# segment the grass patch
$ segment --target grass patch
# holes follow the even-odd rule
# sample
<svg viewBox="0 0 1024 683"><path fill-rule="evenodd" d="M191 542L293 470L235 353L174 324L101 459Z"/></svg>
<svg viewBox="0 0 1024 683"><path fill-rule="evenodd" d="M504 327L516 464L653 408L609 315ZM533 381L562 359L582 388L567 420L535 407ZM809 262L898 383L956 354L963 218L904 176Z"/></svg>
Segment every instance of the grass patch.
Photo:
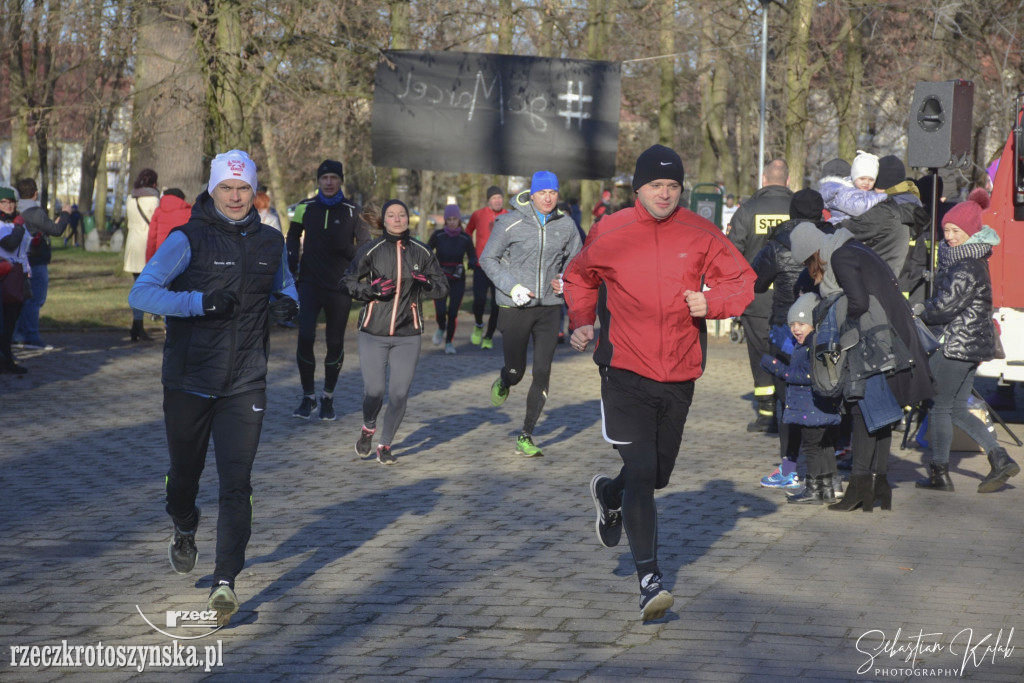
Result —
<svg viewBox="0 0 1024 683"><path fill-rule="evenodd" d="M127 301L128 294L134 281L131 275L123 271L123 257L122 253L90 252L54 244L52 261L49 267L49 286L47 300L41 312L40 327L47 330L90 328L126 328L131 326L131 313Z"/></svg>
<svg viewBox="0 0 1024 683"><path fill-rule="evenodd" d="M123 253L90 252L54 244L52 261L49 267L49 289L46 303L41 312L40 329L57 331L75 329L129 328L131 324L131 312L126 299L134 282L131 275L123 271ZM472 313L472 285L470 280L460 310L466 313ZM426 320L434 322L434 306L432 300L424 300ZM350 321L357 317L364 302L354 301ZM321 312L320 321L325 320Z"/></svg>

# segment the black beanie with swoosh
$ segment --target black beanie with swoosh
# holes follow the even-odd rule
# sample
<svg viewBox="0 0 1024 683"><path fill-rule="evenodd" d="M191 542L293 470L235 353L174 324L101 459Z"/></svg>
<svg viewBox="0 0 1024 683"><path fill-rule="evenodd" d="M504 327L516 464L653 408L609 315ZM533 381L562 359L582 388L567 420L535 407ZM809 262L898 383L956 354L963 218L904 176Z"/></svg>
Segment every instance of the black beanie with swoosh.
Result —
<svg viewBox="0 0 1024 683"><path fill-rule="evenodd" d="M659 144L650 147L642 153L637 160L632 182L632 186L635 192L642 186L655 180L673 180L678 182L682 185L684 177L684 168L680 157L674 150Z"/></svg>

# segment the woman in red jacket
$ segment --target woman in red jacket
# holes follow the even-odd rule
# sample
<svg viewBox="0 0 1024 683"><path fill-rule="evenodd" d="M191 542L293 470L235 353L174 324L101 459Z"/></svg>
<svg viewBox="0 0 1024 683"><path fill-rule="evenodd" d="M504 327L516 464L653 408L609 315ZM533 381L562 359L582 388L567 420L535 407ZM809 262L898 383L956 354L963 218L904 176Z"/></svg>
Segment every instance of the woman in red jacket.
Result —
<svg viewBox="0 0 1024 683"><path fill-rule="evenodd" d="M186 202L184 192L177 188L167 188L164 193L150 220L145 256L147 263L155 253L172 229L188 222L191 216L192 205Z"/></svg>

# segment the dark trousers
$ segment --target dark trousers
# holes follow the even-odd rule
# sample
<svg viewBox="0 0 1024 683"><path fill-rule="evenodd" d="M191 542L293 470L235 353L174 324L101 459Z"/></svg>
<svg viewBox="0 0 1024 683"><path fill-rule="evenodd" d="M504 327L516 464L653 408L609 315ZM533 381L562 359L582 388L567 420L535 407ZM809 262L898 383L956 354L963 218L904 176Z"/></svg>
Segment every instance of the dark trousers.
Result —
<svg viewBox="0 0 1024 683"><path fill-rule="evenodd" d="M329 394L334 391L344 358L344 335L352 305L352 298L344 291L328 290L306 282L300 282L296 285L299 298L297 361L303 393L310 396L315 392L314 379L316 364L314 353L314 346L317 323L321 309L325 312L326 324L325 339L326 343L324 391Z"/></svg>
<svg viewBox="0 0 1024 683"><path fill-rule="evenodd" d="M19 302L17 303L6 303L2 304L2 314L0 314L0 352L4 357L2 362L9 366L16 364L12 350L12 340L16 324L19 318L23 303Z"/></svg>
<svg viewBox="0 0 1024 683"><path fill-rule="evenodd" d="M445 342L452 343L457 326L457 317L465 292L465 278L448 279L449 289L448 297L434 300L437 323L439 328L445 330Z"/></svg>
<svg viewBox="0 0 1024 683"><path fill-rule="evenodd" d="M473 272L473 311L476 325L483 325L483 317L488 299L490 300L490 313L484 338L491 339L497 327L499 318L499 309L496 299L495 288L481 267L477 267Z"/></svg>
<svg viewBox="0 0 1024 683"><path fill-rule="evenodd" d="M601 366L602 421L605 437L619 452L623 465L618 475L605 490L605 501L613 508L622 507L623 522L638 575L642 579L647 573L660 573L657 561L657 512L653 492L667 486L678 455L685 423L693 396L694 382L666 383L658 382L625 370Z"/></svg>
<svg viewBox="0 0 1024 683"><path fill-rule="evenodd" d="M165 389L163 404L170 460L166 486L166 510L176 525L183 530L195 529L196 521L194 509L211 436L214 444L219 486L216 551L214 582L226 580L232 583L244 564L246 546L251 535L252 503L251 472L259 441L266 404L265 390L259 389L228 397L208 398L185 392Z"/></svg>
<svg viewBox="0 0 1024 683"><path fill-rule="evenodd" d="M807 477L810 478L827 475L835 475L839 472L836 464L834 450L834 441L836 428L832 426L820 426L792 425L797 427L797 431L799 435L800 449L804 452L807 466Z"/></svg>
<svg viewBox="0 0 1024 683"><path fill-rule="evenodd" d="M848 403L847 407L851 417L851 446L853 453L851 475L864 475L873 473L886 476L892 438L892 426L888 425L873 433L869 433L859 405L855 403Z"/></svg>
<svg viewBox="0 0 1024 683"><path fill-rule="evenodd" d="M754 382L754 394L759 403L759 414L765 414L770 415L774 413L775 389L775 383L772 375L762 368L761 363L762 356L770 352L769 333L770 328L768 318L742 315L740 319L744 332L750 366Z"/></svg>
<svg viewBox="0 0 1024 683"><path fill-rule="evenodd" d="M929 365L937 386L937 394L933 399L933 404L928 413L929 433L929 444L932 450L932 461L936 464L948 464L954 434L953 425L958 426L987 453L991 453L999 446L994 434L994 430L968 410L968 399L971 394L978 363L947 358L939 350L930 357Z"/></svg>
<svg viewBox="0 0 1024 683"><path fill-rule="evenodd" d="M523 430L527 434L532 434L546 400L552 363L557 344L560 306L537 306L526 308L502 308L499 317L499 328L503 336L504 366L501 371L502 380L507 387L515 386L523 379L526 367L528 342L533 338L533 353L532 380L528 395Z"/></svg>

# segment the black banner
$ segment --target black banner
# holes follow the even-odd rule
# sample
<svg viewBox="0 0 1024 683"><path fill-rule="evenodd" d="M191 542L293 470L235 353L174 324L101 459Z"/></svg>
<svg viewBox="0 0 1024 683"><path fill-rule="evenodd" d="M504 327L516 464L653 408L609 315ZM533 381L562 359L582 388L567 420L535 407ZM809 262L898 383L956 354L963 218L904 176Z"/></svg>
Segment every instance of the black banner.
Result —
<svg viewBox="0 0 1024 683"><path fill-rule="evenodd" d="M403 168L527 176L538 170L551 170L564 179L594 179L614 176L620 102L620 71L618 63L455 52L390 51L377 67L372 122L373 165Z"/></svg>

